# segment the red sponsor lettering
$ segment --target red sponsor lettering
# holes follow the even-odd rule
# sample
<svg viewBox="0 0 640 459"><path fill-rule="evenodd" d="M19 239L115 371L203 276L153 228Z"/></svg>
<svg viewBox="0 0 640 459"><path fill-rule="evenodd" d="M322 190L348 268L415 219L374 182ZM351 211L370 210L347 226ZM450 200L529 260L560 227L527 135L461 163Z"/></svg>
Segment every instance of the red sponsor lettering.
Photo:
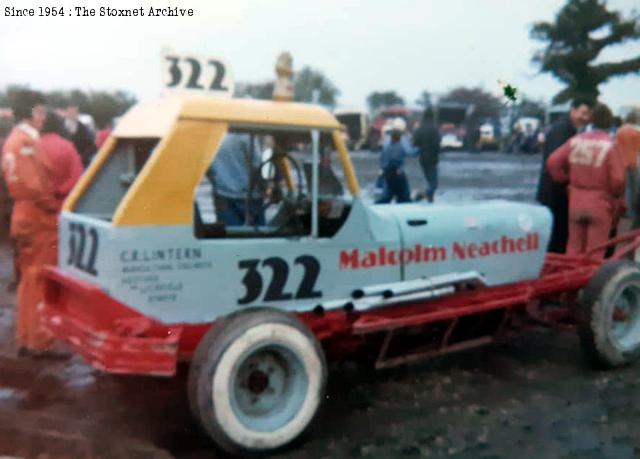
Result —
<svg viewBox="0 0 640 459"><path fill-rule="evenodd" d="M339 270L356 269L365 269L386 266L397 266L398 264L427 263L444 261L448 260L449 252L446 247L438 246L424 246L417 244L411 249L389 249L383 246L373 250L362 252L358 249L342 250L339 256ZM497 239L489 241L462 243L454 241L451 246L451 255L454 259L463 260L481 258L497 255L520 253L531 251L538 251L540 246L540 235L536 233L531 233L519 238L512 238L504 235Z"/></svg>
<svg viewBox="0 0 640 459"><path fill-rule="evenodd" d="M436 261L445 261L447 258L447 252L446 248L442 247L435 247L429 246L431 247L426 247L422 249L423 257L423 261L427 262Z"/></svg>

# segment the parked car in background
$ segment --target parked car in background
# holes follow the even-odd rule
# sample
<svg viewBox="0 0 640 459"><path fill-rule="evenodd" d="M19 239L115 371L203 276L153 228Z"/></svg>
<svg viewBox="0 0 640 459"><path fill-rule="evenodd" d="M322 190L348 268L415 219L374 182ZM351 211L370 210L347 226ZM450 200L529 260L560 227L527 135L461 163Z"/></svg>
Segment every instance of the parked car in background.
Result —
<svg viewBox="0 0 640 459"><path fill-rule="evenodd" d="M452 123L447 123L440 126L441 140L441 148L444 150L458 150L464 148L464 144L465 130L456 128Z"/></svg>
<svg viewBox="0 0 640 459"><path fill-rule="evenodd" d="M442 102L435 105L435 116L441 135L441 145L442 149L461 149L467 146L475 146L478 140L478 136L471 132L468 125L468 118L474 110L473 105L450 102Z"/></svg>

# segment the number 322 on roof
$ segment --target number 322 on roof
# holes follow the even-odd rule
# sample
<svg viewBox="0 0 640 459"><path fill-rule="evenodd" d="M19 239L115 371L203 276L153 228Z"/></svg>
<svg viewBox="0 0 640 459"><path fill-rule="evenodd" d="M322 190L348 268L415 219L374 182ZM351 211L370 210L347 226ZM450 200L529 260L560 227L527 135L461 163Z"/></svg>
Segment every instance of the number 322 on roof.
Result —
<svg viewBox="0 0 640 459"><path fill-rule="evenodd" d="M181 54L164 49L161 55L162 65L162 78L164 89L164 94L187 93L201 93L213 96L231 97L234 89L234 81L230 66L221 58L189 54Z"/></svg>

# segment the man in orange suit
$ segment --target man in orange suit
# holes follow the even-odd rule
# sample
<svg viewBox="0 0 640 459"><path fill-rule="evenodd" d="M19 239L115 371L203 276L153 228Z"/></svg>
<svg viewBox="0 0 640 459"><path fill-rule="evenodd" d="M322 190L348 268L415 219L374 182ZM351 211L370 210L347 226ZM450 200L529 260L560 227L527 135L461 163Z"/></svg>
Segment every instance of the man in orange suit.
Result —
<svg viewBox="0 0 640 459"><path fill-rule="evenodd" d="M623 196L625 181L625 168L622 156L608 134L614 116L605 104L597 104L592 111L593 130L573 137L553 152L546 162L549 174L558 183L568 183L569 197L569 238L567 248L567 254L575 255L584 253L588 249L606 242L609 238L610 230L624 208ZM605 254L604 248L593 255L597 258L603 258Z"/></svg>
<svg viewBox="0 0 640 459"><path fill-rule="evenodd" d="M2 172L14 204L11 219L10 233L16 244L18 261L21 276L18 288L18 301L16 315L16 340L21 353L38 352L46 351L51 343L51 336L40 320L39 307L43 298L43 288L39 273L45 264L55 264L57 256L57 214L61 206L61 200L56 198L50 176L51 167L46 155L39 149L39 131L43 126L46 116L45 100L42 94L28 90L16 92L11 103L16 123L2 149Z"/></svg>

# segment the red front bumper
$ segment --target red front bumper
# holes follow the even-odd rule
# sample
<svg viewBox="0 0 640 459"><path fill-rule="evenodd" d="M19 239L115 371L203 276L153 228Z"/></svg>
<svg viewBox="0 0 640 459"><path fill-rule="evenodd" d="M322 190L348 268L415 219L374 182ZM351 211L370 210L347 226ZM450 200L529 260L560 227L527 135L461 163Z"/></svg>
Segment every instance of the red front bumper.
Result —
<svg viewBox="0 0 640 459"><path fill-rule="evenodd" d="M76 279L62 272L58 268L50 267L45 270L45 291L44 320L56 338L66 343L77 353L83 356L93 367L111 373L136 374L171 376L175 374L181 335L183 326L167 326L144 316L112 298L93 285Z"/></svg>

